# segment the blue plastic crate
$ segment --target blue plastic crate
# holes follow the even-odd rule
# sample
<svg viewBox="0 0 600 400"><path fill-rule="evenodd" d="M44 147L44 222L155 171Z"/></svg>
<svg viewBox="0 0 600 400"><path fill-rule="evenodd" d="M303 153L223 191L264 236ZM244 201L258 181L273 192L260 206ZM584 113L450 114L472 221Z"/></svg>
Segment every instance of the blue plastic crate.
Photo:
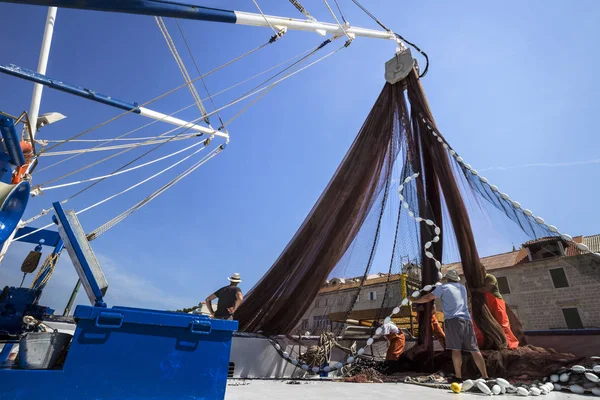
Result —
<svg viewBox="0 0 600 400"><path fill-rule="evenodd" d="M77 306L74 316L77 322L77 327L62 370L32 370L0 369L0 384L2 399L19 400L38 398L42 387L45 400L118 400L161 400L224 399L233 331L237 330L237 322L211 319L205 316L121 307L106 308L86 306Z"/></svg>

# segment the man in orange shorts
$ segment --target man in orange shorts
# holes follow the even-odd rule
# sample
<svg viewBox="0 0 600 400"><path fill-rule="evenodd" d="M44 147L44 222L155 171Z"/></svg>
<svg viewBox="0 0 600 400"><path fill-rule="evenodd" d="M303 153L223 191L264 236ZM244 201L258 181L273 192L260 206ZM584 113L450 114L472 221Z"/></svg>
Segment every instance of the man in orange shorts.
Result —
<svg viewBox="0 0 600 400"><path fill-rule="evenodd" d="M439 323L439 322L436 317L436 307L434 302L433 306L431 322L432 326L432 332L434 337L437 338L438 342L440 343L441 347L445 349L445 334Z"/></svg>
<svg viewBox="0 0 600 400"><path fill-rule="evenodd" d="M377 322L374 323L374 326L378 328L374 337L377 338L384 337L389 345L386 355L386 361L397 361L403 352L405 345L405 335L392 321L384 323L383 325Z"/></svg>
<svg viewBox="0 0 600 400"><path fill-rule="evenodd" d="M483 287L473 289L473 291L484 294L485 302L494 318L500 325L506 337L509 349L516 349L520 343L513 333L510 327L510 324L506 310L506 305L501 294L500 293L496 277L490 274L486 274L484 285ZM479 331L479 335L483 340L483 335ZM478 333L479 329L475 327L476 334Z"/></svg>

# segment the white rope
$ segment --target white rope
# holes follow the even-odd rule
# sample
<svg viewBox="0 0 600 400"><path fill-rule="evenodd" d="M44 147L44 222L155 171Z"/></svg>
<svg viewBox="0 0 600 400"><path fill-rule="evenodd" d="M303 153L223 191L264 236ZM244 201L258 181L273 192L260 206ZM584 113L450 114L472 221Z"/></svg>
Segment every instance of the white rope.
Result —
<svg viewBox="0 0 600 400"><path fill-rule="evenodd" d="M211 116L216 113L236 104L246 99L264 91L269 90L283 81L288 79L297 74L318 63L333 55L347 46L343 46L335 50L318 59L307 65L283 77L269 85L256 90L248 94L238 98L216 110L207 114L207 116Z"/></svg>
<svg viewBox="0 0 600 400"><path fill-rule="evenodd" d="M127 192L151 180L173 168L206 148L207 147L202 147L194 152L178 161L170 166L147 178L129 187L122 191L108 197L80 211L76 212L76 216L94 208ZM51 223L43 227L13 239L12 242L17 241L54 225L55 224ZM38 215L41 216L51 210L44 210ZM68 201L64 200L59 203L64 204ZM20 225L21 227L26 225Z"/></svg>
<svg viewBox="0 0 600 400"><path fill-rule="evenodd" d="M40 187L41 191L46 191L61 188L89 182L95 181L112 177L120 175L155 163L169 158L186 151L190 149L204 144L204 141L194 144L172 153L168 154L164 156L145 163L141 164L137 166L126 169L113 173L86 179L53 186L45 187Z"/></svg>
<svg viewBox="0 0 600 400"><path fill-rule="evenodd" d="M40 156L58 156L74 154L85 153L91 153L95 152L116 150L128 148L137 148L137 147L150 145L163 143L171 141L177 141L196 138L202 135L196 133L194 134L177 136L173 136L161 137L140 142L131 144L125 144L110 146L96 147L89 149L78 149L44 153Z"/></svg>
<svg viewBox="0 0 600 400"><path fill-rule="evenodd" d="M151 136L153 137L146 137L124 138L115 138L93 139L82 139L70 140L70 142L75 143L86 143L114 141L136 141L149 140L153 140L161 138L161 136ZM45 140L39 142L54 143L61 143L66 140L62 139L60 140ZM173 136L162 136L166 138L175 137ZM196 136L198 134L193 134Z"/></svg>
<svg viewBox="0 0 600 400"><path fill-rule="evenodd" d="M202 116L206 116L207 112L197 91L187 70L183 61L180 56L163 20L162 17L154 17L162 34L182 74L184 79L188 86L194 100ZM210 123L207 117L205 117L204 119L210 128Z"/></svg>
<svg viewBox="0 0 600 400"><path fill-rule="evenodd" d="M95 239L99 236L115 226L157 197L201 166L213 158L223 150L225 146L221 145L214 149L210 153L187 170L147 197L116 217L91 232L87 236L90 241Z"/></svg>
<svg viewBox="0 0 600 400"><path fill-rule="evenodd" d="M324 0L324 2L326 6L335 20L338 25L350 42L354 39L348 34L348 33L346 29L340 22L330 6L327 1L328 0Z"/></svg>
<svg viewBox="0 0 600 400"><path fill-rule="evenodd" d="M269 26L277 36L278 32L264 14L256 1L257 0L253 0L254 4Z"/></svg>
<svg viewBox="0 0 600 400"><path fill-rule="evenodd" d="M303 52L272 67L220 91L212 95L213 98L248 82L275 69L311 52L314 49L310 49ZM105 140L104 145L120 139L144 128L161 121L162 120L155 120L121 135L116 138ZM38 172L41 172L62 163L73 159L85 153L77 154L38 170ZM172 116L180 112L195 106L195 102L187 106L168 115L168 116ZM174 128L158 136L149 139L154 139L162 137L177 130L179 128ZM105 161L118 155L125 153L125 151L100 161ZM72 141L75 141L72 139L68 139L62 140L60 144ZM196 122L201 119L201 117L191 122L192 123ZM102 144L99 145L92 148L102 147Z"/></svg>

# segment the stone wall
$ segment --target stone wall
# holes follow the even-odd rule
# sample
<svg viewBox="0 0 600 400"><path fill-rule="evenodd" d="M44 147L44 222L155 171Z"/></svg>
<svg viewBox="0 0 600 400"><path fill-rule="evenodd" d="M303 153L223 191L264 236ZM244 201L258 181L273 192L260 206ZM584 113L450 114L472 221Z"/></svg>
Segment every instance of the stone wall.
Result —
<svg viewBox="0 0 600 400"><path fill-rule="evenodd" d="M517 314L524 326L525 330L539 330L566 329L567 325L562 310L564 308L577 308L584 328L600 328L600 262L598 258L590 254L580 256L555 258L525 263L512 267L497 269L490 271L497 277L506 277L510 288L511 294L502 294L506 302ZM569 287L561 288L555 288L549 271L555 268L563 268L568 281Z"/></svg>

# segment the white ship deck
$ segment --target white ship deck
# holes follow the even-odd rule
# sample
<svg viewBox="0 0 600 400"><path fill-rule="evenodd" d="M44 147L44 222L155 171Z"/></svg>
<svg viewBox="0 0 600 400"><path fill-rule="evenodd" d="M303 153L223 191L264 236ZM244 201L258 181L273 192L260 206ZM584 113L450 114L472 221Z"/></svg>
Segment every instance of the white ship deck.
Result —
<svg viewBox="0 0 600 400"><path fill-rule="evenodd" d="M289 384L285 381L271 380L250 380L246 381L231 381L227 388L225 400L242 400L266 398L273 399L298 400L321 399L333 399L340 398L345 400L386 399L422 399L433 400L450 399L454 396L466 397L483 396L483 394L473 393L463 393L458 395L446 390L429 388L412 384L394 383L371 384L353 383L342 383L326 381L303 381L299 384ZM579 397L567 392L551 392L543 398L549 400L564 400ZM517 395L506 395L504 396L494 396L493 399L516 399Z"/></svg>

